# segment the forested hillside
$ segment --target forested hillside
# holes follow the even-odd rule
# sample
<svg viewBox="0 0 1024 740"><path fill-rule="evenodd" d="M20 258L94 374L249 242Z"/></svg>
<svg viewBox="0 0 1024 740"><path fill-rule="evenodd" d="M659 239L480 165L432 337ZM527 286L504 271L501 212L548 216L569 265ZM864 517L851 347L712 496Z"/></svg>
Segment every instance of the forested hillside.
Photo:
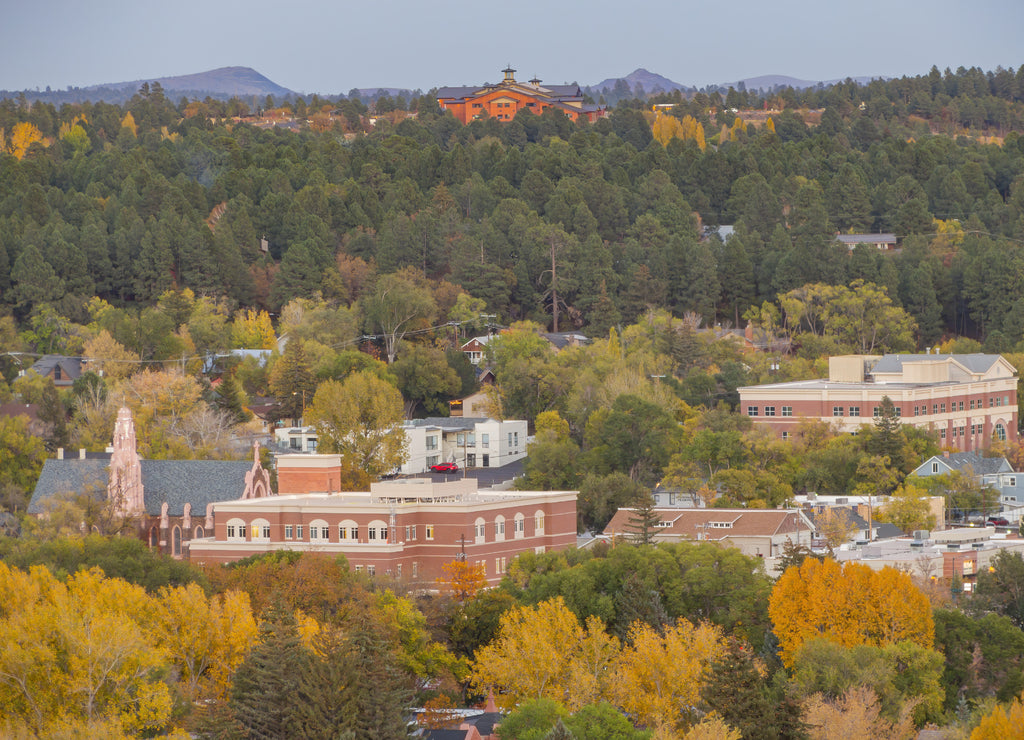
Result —
<svg viewBox="0 0 1024 740"><path fill-rule="evenodd" d="M72 321L86 320L85 303L94 295L119 306L143 307L174 286L228 298L237 306L279 310L289 299L320 291L328 300L351 301L347 257L373 262L383 274L409 265L462 286L502 319L531 318L550 323L552 286L563 305L561 326L600 336L613 324L632 321L649 306L735 321L750 307L812 281L841 285L858 278L879 284L916 319L922 346L949 332L974 335L996 347L1018 342L1024 331L1024 307L1016 277L1024 250L1024 139L1024 74L1009 71L933 73L925 77L760 98L731 90L724 100L699 94L672 112L701 124L701 136L656 139L639 101L618 105L608 119L580 129L559 115L521 115L507 126L489 119L464 127L420 99L418 119L382 120L366 135L344 137L351 115L328 130L265 130L215 117L218 105L180 106L147 89L127 105L21 106L9 99L0 110L4 155L0 169L0 301L22 323L47 304ZM836 231L894 231L902 240L902 254L885 256L862 247L851 254L831 241ZM701 225L736 224L738 234L726 244L699 238ZM729 111L766 107L780 111L758 128ZM218 204L227 204L220 219L208 219Z"/></svg>

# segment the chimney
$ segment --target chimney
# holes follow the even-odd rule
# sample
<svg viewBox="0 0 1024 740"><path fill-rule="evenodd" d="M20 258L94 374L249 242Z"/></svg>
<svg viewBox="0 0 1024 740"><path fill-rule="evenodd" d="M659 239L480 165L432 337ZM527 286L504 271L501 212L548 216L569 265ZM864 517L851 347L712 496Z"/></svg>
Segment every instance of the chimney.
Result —
<svg viewBox="0 0 1024 740"><path fill-rule="evenodd" d="M79 451L79 459L81 460L85 460L86 458L86 449L84 448L80 448Z"/></svg>
<svg viewBox="0 0 1024 740"><path fill-rule="evenodd" d="M56 459L59 460L63 460L64 458L64 448L62 447L58 447L56 451Z"/></svg>

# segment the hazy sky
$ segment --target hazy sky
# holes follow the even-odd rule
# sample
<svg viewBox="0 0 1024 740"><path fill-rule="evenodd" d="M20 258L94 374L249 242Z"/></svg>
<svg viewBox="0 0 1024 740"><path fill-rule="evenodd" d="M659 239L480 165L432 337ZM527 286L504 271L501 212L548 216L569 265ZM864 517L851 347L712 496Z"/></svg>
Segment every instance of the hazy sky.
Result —
<svg viewBox="0 0 1024 740"><path fill-rule="evenodd" d="M505 4L477 0L246 0L171 0L167 2L52 0L42 5L4 0L0 12L0 89L62 88L195 73L226 66L250 66L276 83L299 92L340 93L355 87L404 87L412 89L496 81L509 62L524 80L535 75L547 82L592 84L643 67L683 84L700 86L768 74L783 74L802 79L823 80L853 76L894 76L924 74L932 67L1017 67L1024 63L1024 0L717 0L552 1L528 0Z"/></svg>

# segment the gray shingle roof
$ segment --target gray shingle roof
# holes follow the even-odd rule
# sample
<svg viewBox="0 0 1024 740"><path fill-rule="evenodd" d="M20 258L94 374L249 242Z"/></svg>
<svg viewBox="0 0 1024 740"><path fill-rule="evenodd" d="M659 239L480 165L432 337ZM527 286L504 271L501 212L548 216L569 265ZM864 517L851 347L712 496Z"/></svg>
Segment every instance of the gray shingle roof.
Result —
<svg viewBox="0 0 1024 740"><path fill-rule="evenodd" d="M68 459L62 460L46 459L27 510L31 514L39 514L45 511L45 503L52 497L74 493L92 493L105 496L108 479L109 459Z"/></svg>
<svg viewBox="0 0 1024 740"><path fill-rule="evenodd" d="M42 376L46 376L52 373L55 367L60 366L62 374L62 381L72 381L80 377L82 370L82 363L81 358L56 355L45 355L34 363L30 369Z"/></svg>
<svg viewBox="0 0 1024 740"><path fill-rule="evenodd" d="M1007 472L1011 469L1005 459L1001 457L984 457L975 451L951 453L944 461L952 468L959 471L969 466L976 475L984 475L1002 472Z"/></svg>
<svg viewBox="0 0 1024 740"><path fill-rule="evenodd" d="M146 513L155 516L160 515L163 502L167 502L169 516L183 516L185 503L191 503L193 516L203 516L209 503L240 499L245 489L245 476L252 468L252 462L204 460L142 460L140 464ZM39 514L45 510L45 502L52 497L73 492L93 492L105 496L108 479L109 459L76 459L56 460L50 459L45 462L28 508L30 514Z"/></svg>

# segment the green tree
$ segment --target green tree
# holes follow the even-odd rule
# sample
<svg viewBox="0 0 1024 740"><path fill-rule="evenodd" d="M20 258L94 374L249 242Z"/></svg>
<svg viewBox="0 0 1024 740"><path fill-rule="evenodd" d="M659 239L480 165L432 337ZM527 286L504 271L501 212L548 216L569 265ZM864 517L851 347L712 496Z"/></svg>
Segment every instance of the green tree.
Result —
<svg viewBox="0 0 1024 740"><path fill-rule="evenodd" d="M384 342L385 352L389 365L395 361L398 344L409 331L426 325L436 314L436 305L433 297L427 289L419 286L408 278L397 273L380 277L373 292L362 301L362 308L367 324L371 331L381 333Z"/></svg>
<svg viewBox="0 0 1024 740"><path fill-rule="evenodd" d="M662 519L655 509L656 505L653 495L645 490L634 499L625 528L635 542L644 545L650 545L654 540L657 528Z"/></svg>
<svg viewBox="0 0 1024 740"><path fill-rule="evenodd" d="M272 393L276 396L279 406L276 412L279 418L291 418L294 424L304 417L317 389L316 380L302 341L294 338L286 345L284 353L274 362L269 375L269 386Z"/></svg>
<svg viewBox="0 0 1024 740"><path fill-rule="evenodd" d="M456 396L462 385L459 376L449 364L444 351L416 344L403 346L400 356L390 367L398 381L398 387L404 398L405 418L412 418L414 410L419 406L429 413L444 416L448 415L448 401Z"/></svg>
<svg viewBox="0 0 1024 740"><path fill-rule="evenodd" d="M346 466L375 478L398 469L406 458L406 437L401 427L402 415L402 397L396 388L370 372L362 371L351 375L342 382L327 380L320 385L307 412L309 421L317 428L319 450L329 453L340 453Z"/></svg>

